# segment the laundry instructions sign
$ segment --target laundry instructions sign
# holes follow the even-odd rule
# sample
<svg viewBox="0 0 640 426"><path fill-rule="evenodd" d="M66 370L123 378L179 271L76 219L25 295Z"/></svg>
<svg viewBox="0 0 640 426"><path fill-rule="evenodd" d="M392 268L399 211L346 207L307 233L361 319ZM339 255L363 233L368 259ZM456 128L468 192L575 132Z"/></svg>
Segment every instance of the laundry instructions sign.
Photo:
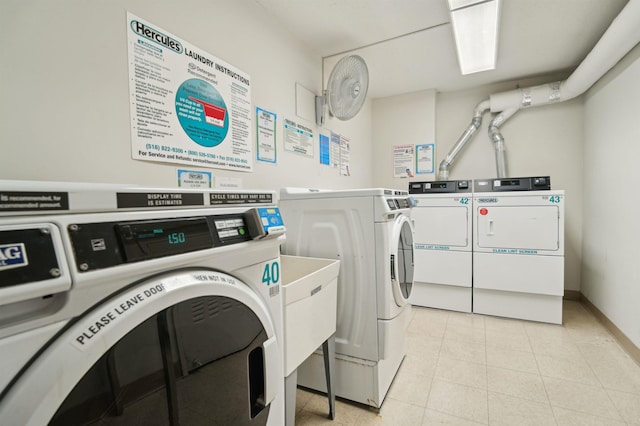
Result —
<svg viewBox="0 0 640 426"><path fill-rule="evenodd" d="M132 158L139 160L184 164L240 171L253 171L252 151L250 139L251 119L251 95L249 75L227 63L131 13L127 13L127 28L131 122Z"/></svg>

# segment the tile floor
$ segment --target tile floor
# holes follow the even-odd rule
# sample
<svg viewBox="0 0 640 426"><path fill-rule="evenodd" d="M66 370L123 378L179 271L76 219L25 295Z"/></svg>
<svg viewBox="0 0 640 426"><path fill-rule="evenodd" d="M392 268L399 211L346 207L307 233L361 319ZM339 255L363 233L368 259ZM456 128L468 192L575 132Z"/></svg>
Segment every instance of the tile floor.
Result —
<svg viewBox="0 0 640 426"><path fill-rule="evenodd" d="M296 425L419 425L559 425L640 425L640 368L621 348L617 342L580 302L567 301L564 305L564 322L562 326L414 307L408 331L408 349L406 357L379 412L344 400L336 400L336 420L327 420L328 409L326 397L301 389L297 390Z"/></svg>

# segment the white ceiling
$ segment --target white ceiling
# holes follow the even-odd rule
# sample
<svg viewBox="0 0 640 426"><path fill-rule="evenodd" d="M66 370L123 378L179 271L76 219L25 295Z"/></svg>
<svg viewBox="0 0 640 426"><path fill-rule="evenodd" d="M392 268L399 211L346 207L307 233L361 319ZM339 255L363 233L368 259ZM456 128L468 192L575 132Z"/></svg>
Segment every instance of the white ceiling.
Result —
<svg viewBox="0 0 640 426"><path fill-rule="evenodd" d="M453 35L446 0L254 0L297 39L324 58L324 79L339 59L346 54L358 54L366 60L370 74L369 98L377 98L428 89L440 91L461 90L477 86L552 73L572 71L589 52L628 0L502 0L500 21L497 66L495 70L462 76L459 71Z"/></svg>

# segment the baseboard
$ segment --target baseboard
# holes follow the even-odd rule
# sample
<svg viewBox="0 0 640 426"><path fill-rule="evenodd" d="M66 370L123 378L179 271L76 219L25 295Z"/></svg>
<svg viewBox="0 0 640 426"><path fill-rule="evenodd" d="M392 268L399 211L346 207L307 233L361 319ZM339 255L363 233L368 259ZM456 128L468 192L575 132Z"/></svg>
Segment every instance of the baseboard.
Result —
<svg viewBox="0 0 640 426"><path fill-rule="evenodd" d="M640 349L603 313L581 293L577 292L580 296L579 299L582 304L594 314L594 315L616 339L624 349L639 366L640 364ZM566 298L566 291L565 296Z"/></svg>

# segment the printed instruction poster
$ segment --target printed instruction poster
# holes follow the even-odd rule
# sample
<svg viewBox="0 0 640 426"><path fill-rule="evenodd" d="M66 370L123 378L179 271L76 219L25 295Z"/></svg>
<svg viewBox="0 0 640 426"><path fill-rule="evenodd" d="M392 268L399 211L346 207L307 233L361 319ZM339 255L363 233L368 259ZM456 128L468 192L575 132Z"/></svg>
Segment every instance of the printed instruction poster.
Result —
<svg viewBox="0 0 640 426"><path fill-rule="evenodd" d="M340 134L340 168L342 176L351 176L350 163L350 139Z"/></svg>
<svg viewBox="0 0 640 426"><path fill-rule="evenodd" d="M252 150L250 138L251 114L251 96L249 75L205 51L132 14L127 12L127 34L130 84L132 159L183 164L241 171L253 171Z"/></svg>
<svg viewBox="0 0 640 426"><path fill-rule="evenodd" d="M330 157L331 167L335 169L340 169L341 145L341 139L339 134L331 132L330 141Z"/></svg>
<svg viewBox="0 0 640 426"><path fill-rule="evenodd" d="M314 157L314 141L312 129L302 125L289 119L284 119L284 149L293 152L310 157Z"/></svg>
<svg viewBox="0 0 640 426"><path fill-rule="evenodd" d="M319 134L319 153L320 164L325 165L330 165L330 149L329 136L323 134Z"/></svg>
<svg viewBox="0 0 640 426"><path fill-rule="evenodd" d="M257 107L256 110L256 118L257 150L257 159L260 161L276 163L276 123L277 115L273 113Z"/></svg>
<svg viewBox="0 0 640 426"><path fill-rule="evenodd" d="M420 145L416 145L416 173L421 174L430 173L434 173L434 144L422 144Z"/></svg>
<svg viewBox="0 0 640 426"><path fill-rule="evenodd" d="M414 173L413 166L414 168L415 149L415 145L397 145L393 147L393 169L394 171L393 178L400 178L413 177Z"/></svg>

